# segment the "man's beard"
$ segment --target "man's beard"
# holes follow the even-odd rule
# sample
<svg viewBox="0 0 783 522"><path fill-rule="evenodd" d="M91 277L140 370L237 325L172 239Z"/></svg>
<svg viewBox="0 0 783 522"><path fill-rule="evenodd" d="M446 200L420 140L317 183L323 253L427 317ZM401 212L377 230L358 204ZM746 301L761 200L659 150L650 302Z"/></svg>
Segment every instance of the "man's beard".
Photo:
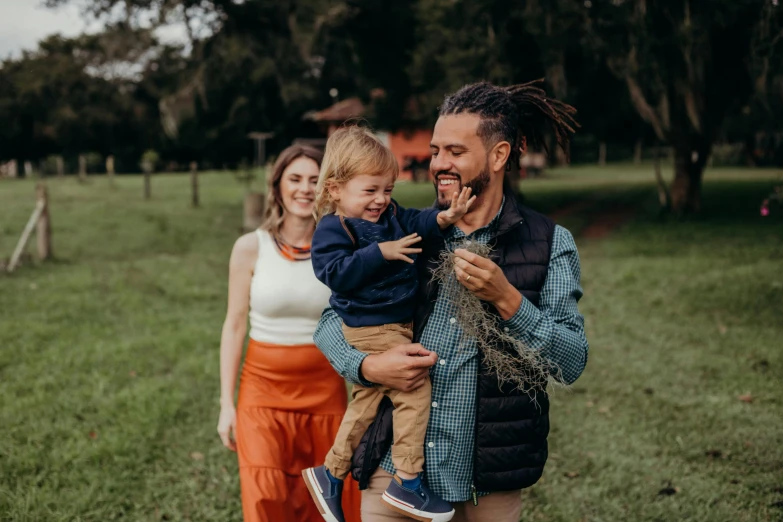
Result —
<svg viewBox="0 0 783 522"><path fill-rule="evenodd" d="M440 210L445 210L449 208L451 204L451 197L446 200L441 200L438 190L438 176L443 175L454 176L457 178L460 192L465 187L471 188L471 197L475 196L478 198L482 194L489 184L491 179L487 162L475 178L467 182L463 185L461 176L457 173L448 171L441 171L435 174L435 185L437 205Z"/></svg>

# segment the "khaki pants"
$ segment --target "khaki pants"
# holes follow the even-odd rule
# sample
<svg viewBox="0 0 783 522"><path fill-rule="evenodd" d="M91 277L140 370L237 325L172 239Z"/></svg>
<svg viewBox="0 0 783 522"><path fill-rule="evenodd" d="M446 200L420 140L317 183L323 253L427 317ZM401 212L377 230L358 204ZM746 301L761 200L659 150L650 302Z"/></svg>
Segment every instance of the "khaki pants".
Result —
<svg viewBox="0 0 783 522"><path fill-rule="evenodd" d="M352 398L335 439L334 445L326 457L325 466L336 478L343 479L349 474L352 456L361 438L374 419L380 402L384 395L388 396L394 405L393 418L393 433L392 460L396 469L413 474L422 472L424 463L424 444L430 409L431 391L431 383L428 377L424 385L411 392L402 392L381 386L369 387L358 385L353 386ZM412 339L411 324L388 324L378 326L355 328L343 326L343 331L347 342L364 353L373 354L381 353L397 345L410 343Z"/></svg>
<svg viewBox="0 0 783 522"><path fill-rule="evenodd" d="M451 503L455 510L455 515L451 522L519 522L522 508L521 491L512 491L496 492L478 498L478 506L474 506L471 501ZM381 499L382 494L388 486L392 475L380 468L371 477L368 488L362 492L361 512L362 522L381 522L410 521L411 519L385 506Z"/></svg>

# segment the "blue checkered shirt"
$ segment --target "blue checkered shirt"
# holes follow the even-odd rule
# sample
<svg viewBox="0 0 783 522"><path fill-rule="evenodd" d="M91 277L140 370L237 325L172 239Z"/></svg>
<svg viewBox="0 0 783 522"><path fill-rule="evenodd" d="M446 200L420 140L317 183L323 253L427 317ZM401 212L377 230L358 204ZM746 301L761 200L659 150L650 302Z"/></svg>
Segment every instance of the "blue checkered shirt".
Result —
<svg viewBox="0 0 783 522"><path fill-rule="evenodd" d="M434 492L450 502L461 502L470 498L472 485L475 409L475 393L479 360L475 341L465 337L455 318L456 314L453 304L440 293L420 341L425 348L435 351L439 358L432 371L432 405L425 443L425 479ZM524 298L517 312L508 321L502 321L502 326L529 346L539 349L560 368L562 380L570 384L580 376L587 361L588 345L585 337L583 316L578 312L577 303L582 295L579 258L573 236L565 229L557 225L554 234L548 273L541 294L538 308ZM332 309L326 309L314 335L315 342L336 370L350 382L371 385L361 377L360 367L365 355L346 343L341 328L342 321ZM467 236L457 227L451 227L451 232L446 234L446 247L450 250L466 238L486 244L494 237L500 213L490 223ZM389 451L380 464L388 473L395 473ZM459 284L453 276L447 284Z"/></svg>

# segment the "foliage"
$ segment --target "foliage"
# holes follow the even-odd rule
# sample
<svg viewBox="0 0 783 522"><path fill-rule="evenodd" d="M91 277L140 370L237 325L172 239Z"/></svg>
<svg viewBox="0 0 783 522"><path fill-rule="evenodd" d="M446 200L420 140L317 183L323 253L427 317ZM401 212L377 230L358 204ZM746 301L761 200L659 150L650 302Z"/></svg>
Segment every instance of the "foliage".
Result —
<svg viewBox="0 0 783 522"><path fill-rule="evenodd" d="M432 124L444 95L471 81L488 80L501 84L520 83L544 77L550 94L577 107L582 128L574 140L574 161L595 161L600 145L609 142L609 157L628 156L636 145L668 144L678 149L678 166L698 158L690 176L689 205L696 206L701 169L715 142L742 143L746 163L783 165L783 95L782 8L771 0L696 2L689 0L542 1L354 0L89 0L79 4L105 24L105 32L68 39L53 36L17 60L6 60L0 67L0 116L6 124L0 131L0 159L39 160L51 154L63 154L67 161L86 150L116 155L118 170L136 171L139 156L149 147L159 151L163 161L233 166L253 154L248 132L274 131L267 148L273 154L298 137L319 137L324 131L302 118L305 113L356 95L370 108L366 116L376 128L395 130ZM183 43L166 45L157 39L158 30L174 24L186 29ZM47 0L50 8L81 0Z"/></svg>
<svg viewBox="0 0 783 522"><path fill-rule="evenodd" d="M145 172L153 172L160 159L158 152L152 149L148 149L143 153L140 161L140 165L141 169Z"/></svg>
<svg viewBox="0 0 783 522"><path fill-rule="evenodd" d="M85 154L85 161L88 172L96 172L104 168L104 160L103 156L99 153L95 152L89 152Z"/></svg>
<svg viewBox="0 0 783 522"><path fill-rule="evenodd" d="M700 185L704 166L731 110L746 103L754 92L752 61L767 60L774 50L774 43L765 47L754 45L763 33L771 32L770 39L783 37L783 10L769 0L727 1L705 3L685 0L586 2L587 39L595 51L606 59L613 72L627 84L630 99L638 113L653 129L658 139L671 145L675 152L675 177L671 192L673 210L682 213L697 212L700 207Z"/></svg>
<svg viewBox="0 0 783 522"><path fill-rule="evenodd" d="M765 217L769 216L771 212L780 212L783 208L783 184L777 184L762 202L760 209L761 216Z"/></svg>
<svg viewBox="0 0 783 522"><path fill-rule="evenodd" d="M118 86L105 79L90 76L86 70L90 63L90 55L85 49L94 43L90 37L69 39L53 36L41 42L38 51L25 53L20 61L6 60L0 69L0 117L5 123L0 130L0 157L11 158L38 159L54 153L76 155L88 149L108 154L120 139L131 138L127 134L138 120L133 115L133 107L129 98L123 95Z"/></svg>

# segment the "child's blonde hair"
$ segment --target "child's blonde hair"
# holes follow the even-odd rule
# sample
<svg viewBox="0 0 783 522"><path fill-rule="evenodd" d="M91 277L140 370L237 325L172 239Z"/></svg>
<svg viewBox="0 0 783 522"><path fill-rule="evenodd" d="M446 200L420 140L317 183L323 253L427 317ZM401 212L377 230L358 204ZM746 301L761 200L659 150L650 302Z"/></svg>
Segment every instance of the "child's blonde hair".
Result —
<svg viewBox="0 0 783 522"><path fill-rule="evenodd" d="M317 185L314 214L317 221L327 214L335 212L335 204L329 192L329 188L346 183L354 177L361 174L374 175L381 175L392 172L395 181L399 174L399 167L396 159L392 152L368 129L357 125L339 128L328 139Z"/></svg>

